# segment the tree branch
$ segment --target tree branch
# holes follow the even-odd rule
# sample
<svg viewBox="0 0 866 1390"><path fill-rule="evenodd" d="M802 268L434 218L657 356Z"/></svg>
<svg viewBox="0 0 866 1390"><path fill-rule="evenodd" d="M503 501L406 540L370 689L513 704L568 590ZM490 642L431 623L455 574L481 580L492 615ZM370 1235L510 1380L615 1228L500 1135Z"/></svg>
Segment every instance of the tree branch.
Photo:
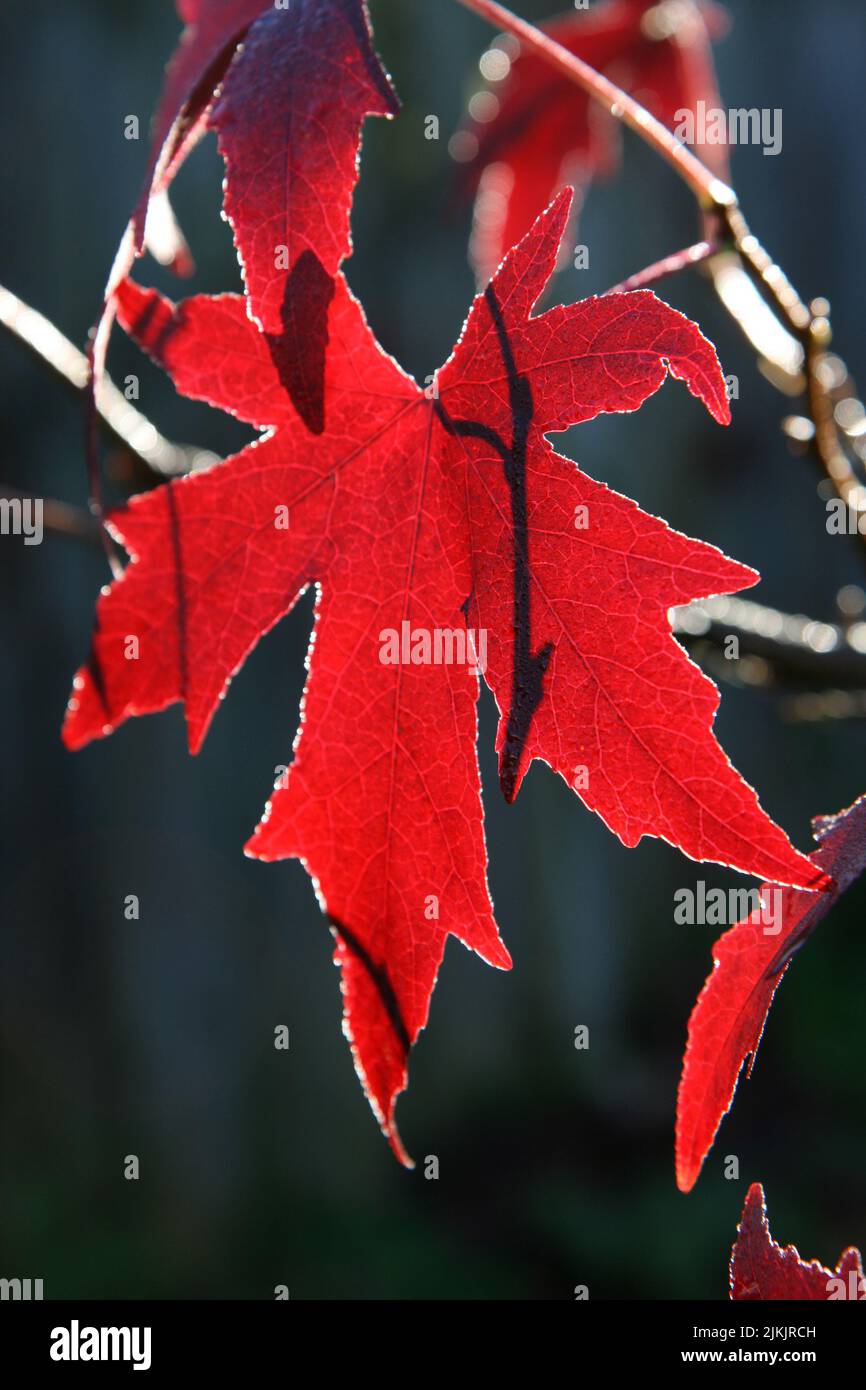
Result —
<svg viewBox="0 0 866 1390"><path fill-rule="evenodd" d="M45 530L74 539L100 545L100 524L87 510L50 498L36 498L31 494L0 484L0 500L40 501L42 505L42 525Z"/></svg>
<svg viewBox="0 0 866 1390"><path fill-rule="evenodd" d="M668 276L700 264L714 255L719 249L717 244L706 241L702 241L681 251L672 254L652 264L606 291L606 295L627 292L643 288L655 283Z"/></svg>
<svg viewBox="0 0 866 1390"><path fill-rule="evenodd" d="M826 623L801 615L786 613L736 596L714 598L673 609L670 614L673 633L691 648L696 656L711 647L717 657L711 663L714 673L740 684L803 690L817 684L826 688L866 689L866 622ZM737 640L729 655L726 649L731 637Z"/></svg>
<svg viewBox="0 0 866 1390"><path fill-rule="evenodd" d="M129 402L107 376L99 387L97 412L116 440L126 448L151 472L163 479L182 475L215 462L216 456L207 451L173 443L165 438L147 418ZM17 343L26 348L41 364L46 366L66 385L82 395L88 390L89 366L87 357L45 317L7 289L0 285L0 323Z"/></svg>

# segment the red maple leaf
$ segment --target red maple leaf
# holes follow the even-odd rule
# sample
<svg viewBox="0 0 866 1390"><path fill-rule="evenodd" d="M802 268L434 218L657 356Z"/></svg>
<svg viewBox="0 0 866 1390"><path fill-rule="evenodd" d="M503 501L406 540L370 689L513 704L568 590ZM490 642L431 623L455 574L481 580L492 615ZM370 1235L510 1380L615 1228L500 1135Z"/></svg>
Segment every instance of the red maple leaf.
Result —
<svg viewBox="0 0 866 1390"><path fill-rule="evenodd" d="M472 156L461 183L477 197L470 256L481 283L487 281L507 248L520 239L556 191L568 183L585 192L595 176L611 176L619 165L620 124L534 52L523 53L510 35L503 44L501 66L509 69L480 103L480 118L471 120L464 129L464 141ZM726 29L725 12L711 4L660 5L651 0L610 0L586 13L572 13L541 27L558 42L634 96L672 130L681 111L695 111L700 100L712 109L720 105L709 41ZM727 179L727 158L724 146L699 143L693 149L720 178Z"/></svg>
<svg viewBox="0 0 866 1390"><path fill-rule="evenodd" d="M394 1099L405 1086L408 1051L424 1024L447 936L453 934L492 964L508 967L488 896L476 743L477 664L498 700L500 783L511 800L533 757L550 763L629 846L646 834L661 836L687 853L820 888L823 878L764 813L711 734L719 695L671 636L667 610L693 599L749 586L757 576L711 547L676 533L557 454L544 436L604 412L635 410L673 374L722 422L729 418L724 382L714 350L693 323L647 292L592 299L533 318L530 313L552 271L570 205L563 193L504 263L491 286L475 301L457 347L426 394L378 346L341 274L329 310L325 432L315 437L292 409L283 384L285 342L257 331L240 296L196 297L178 306L128 282L117 296L121 321L186 395L205 400L269 431L228 462L133 499L110 523L133 561L99 601L92 655L77 677L64 731L70 748L110 732L126 718L184 701L191 750L197 750L228 683L255 644L313 583L318 587L315 634L294 761L247 848L260 859L302 858L336 935L348 1034L366 1092L396 1152L405 1158L394 1125Z"/></svg>
<svg viewBox="0 0 866 1390"><path fill-rule="evenodd" d="M804 1262L794 1246L783 1248L771 1238L762 1184L754 1183L749 1188L730 1263L730 1298L735 1301L763 1301L796 1300L809 1301L866 1300L866 1288L860 1252L851 1246L843 1252L834 1271L824 1267L816 1260Z"/></svg>
<svg viewBox="0 0 866 1390"><path fill-rule="evenodd" d="M759 891L762 905L724 933L713 947L713 968L691 1014L678 1096L676 1135L676 1180L682 1192L692 1190L723 1118L732 1105L740 1072L747 1058L751 1074L772 1000L793 956L843 892L866 868L866 797L861 797L853 806L835 816L815 818L812 829L821 846L808 857L835 882L830 891L817 895L765 882Z"/></svg>
<svg viewBox="0 0 866 1390"><path fill-rule="evenodd" d="M275 8L271 0L178 0L179 13L187 26L169 67L155 119L148 165L136 208L111 271L103 314L97 327L94 365L97 378L103 370L112 313L112 296L148 240L161 242L160 260L188 270L190 258L168 207L167 191L182 163L209 126L215 127L226 166L225 211L232 225L247 284L250 312L268 332L279 332L295 345L285 357L285 386L310 428L321 431L327 312L336 271L350 251L349 211L357 176L360 130L365 115L395 115L399 105L373 49L365 0L297 0L289 7Z"/></svg>

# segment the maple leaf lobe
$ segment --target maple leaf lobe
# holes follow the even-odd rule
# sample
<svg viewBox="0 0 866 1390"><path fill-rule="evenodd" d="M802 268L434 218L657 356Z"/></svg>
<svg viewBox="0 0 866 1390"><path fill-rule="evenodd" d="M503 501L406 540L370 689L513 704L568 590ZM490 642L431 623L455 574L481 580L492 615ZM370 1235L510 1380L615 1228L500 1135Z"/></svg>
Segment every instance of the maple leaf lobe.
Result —
<svg viewBox="0 0 866 1390"><path fill-rule="evenodd" d="M756 582L756 572L729 560L714 548L682 536L588 476L553 451L543 435L608 411L636 410L662 383L669 370L722 421L730 411L715 350L693 324L647 291L597 298L530 316L552 270L568 213L570 193L564 190L501 265L490 287L476 298L456 349L438 375L439 409L472 472L470 530L486 538L473 560L472 619L490 634L486 676L501 714L497 743L507 794L513 796L533 756L544 760L572 784L575 767L586 767L589 787L578 794L628 846L648 833L667 839L695 859L712 859L749 871L757 862L776 863L802 887L817 882L814 868L773 825L709 733L720 698L715 687L694 667L670 634L669 607L714 593L732 592ZM536 707L534 659L550 642L555 650L545 674L545 699ZM514 710L533 707L532 729L515 731ZM578 509L593 518L588 531L574 529ZM521 544L523 507L529 540ZM718 808L724 798L727 808L722 825Z"/></svg>
<svg viewBox="0 0 866 1390"><path fill-rule="evenodd" d="M349 215L358 172L360 129L365 116L394 117L400 105L373 48L366 5L357 0L301 0L300 6L263 12L231 63L210 116L226 166L224 213L232 228L247 291L249 313L266 332L284 343L285 385L305 423L315 434L324 430L324 374L328 313L335 273L351 251Z"/></svg>

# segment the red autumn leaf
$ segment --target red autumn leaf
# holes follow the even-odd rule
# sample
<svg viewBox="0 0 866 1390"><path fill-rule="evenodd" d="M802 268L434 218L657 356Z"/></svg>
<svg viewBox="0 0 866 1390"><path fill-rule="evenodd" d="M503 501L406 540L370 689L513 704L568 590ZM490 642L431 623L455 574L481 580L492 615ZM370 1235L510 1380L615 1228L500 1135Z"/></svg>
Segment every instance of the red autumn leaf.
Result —
<svg viewBox="0 0 866 1390"><path fill-rule="evenodd" d="M769 1229L763 1190L758 1182L749 1188L730 1263L730 1298L735 1301L768 1301L791 1300L815 1301L866 1300L866 1287L860 1253L854 1246L846 1249L840 1257L835 1270L827 1269L816 1260L804 1262L794 1246L783 1248L772 1239Z"/></svg>
<svg viewBox="0 0 866 1390"><path fill-rule="evenodd" d="M480 103L479 117L467 123L462 136L472 156L462 183L477 196L470 255L480 281L486 282L508 247L520 239L556 191L568 183L585 191L596 176L611 176L619 165L619 124L573 83L553 72L549 64L532 52L521 53L509 35L498 60L507 73ZM699 100L714 109L719 102L709 40L725 30L725 13L714 5L661 6L653 0L610 0L586 13L571 13L541 27L558 42L634 96L672 130L680 110L696 111ZM727 178L726 150L720 145L694 144L695 152L722 178Z"/></svg>
<svg viewBox="0 0 866 1390"><path fill-rule="evenodd" d="M149 160L140 196L111 274L96 340L95 373L102 375L114 293L147 241L160 260L182 270L190 268L189 255L168 208L167 189L182 163L209 125L215 126L226 165L225 209L234 231L249 294L249 311L270 332L282 332L295 347L285 358L285 386L310 428L321 431L327 312L336 271L350 251L349 214L356 178L361 123L366 115L392 115L398 110L395 96L373 50L365 0L297 0L289 7L274 8L273 0L182 0L177 9L187 25L169 68L155 120Z"/></svg>
<svg viewBox="0 0 866 1390"><path fill-rule="evenodd" d="M564 193L541 218L473 306L458 346L426 394L378 346L341 274L330 307L326 374L327 430L314 437L290 406L283 383L285 342L258 332L240 296L196 297L178 306L128 282L119 293L120 320L186 395L207 401L269 431L236 458L137 498L113 515L112 527L132 563L99 600L92 655L77 677L64 731L70 748L110 732L126 718L184 701L191 750L197 750L227 685L250 651L311 583L318 586L315 634L294 761L247 848L259 859L302 858L338 940L347 1033L365 1090L396 1152L405 1158L394 1125L394 1099L405 1086L408 1051L425 1022L446 939L452 933L492 964L508 967L488 896L476 743L477 658L501 710L498 740L502 789L511 800L533 757L556 768L629 846L651 833L689 853L820 888L822 879L764 813L711 734L719 695L671 636L667 610L692 599L749 586L757 576L711 547L676 533L554 452L544 435L606 412L635 410L673 374L722 422L729 417L723 379L713 348L691 322L646 291L588 301L530 317L553 267L570 206Z"/></svg>
<svg viewBox="0 0 866 1390"><path fill-rule="evenodd" d="M677 1105L676 1146L677 1183L682 1191L692 1190L723 1118L731 1106L740 1073L747 1057L751 1074L772 1000L793 956L843 892L866 868L866 797L861 797L853 806L835 816L816 818L812 826L820 847L808 857L835 882L830 891L817 895L767 882L759 889L762 905L723 934L712 948L714 965L691 1014Z"/></svg>

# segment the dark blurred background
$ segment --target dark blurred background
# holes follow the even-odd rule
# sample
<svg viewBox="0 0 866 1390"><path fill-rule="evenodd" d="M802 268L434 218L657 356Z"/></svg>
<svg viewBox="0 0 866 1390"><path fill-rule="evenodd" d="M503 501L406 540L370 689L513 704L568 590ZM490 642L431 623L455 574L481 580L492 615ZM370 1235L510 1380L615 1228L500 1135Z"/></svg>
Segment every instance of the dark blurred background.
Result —
<svg viewBox="0 0 866 1390"><path fill-rule="evenodd" d="M2 856L0 1276L43 1277L46 1297L268 1297L283 1283L295 1298L569 1298L580 1283L596 1298L725 1298L728 1255L748 1182L765 1182L774 1234L829 1263L847 1242L866 1242L866 1086L861 1025L866 983L865 884L854 888L796 960L774 1006L753 1081L743 1086L694 1194L679 1196L673 1178L673 1112L687 1017L706 974L717 929L673 924L673 891L696 881L740 887L738 876L696 866L655 840L627 852L546 768L536 764L515 807L506 808L496 788L491 700L484 698L481 747L494 903L516 969L504 976L450 943L398 1119L417 1171L396 1166L362 1097L342 1034L332 943L301 865L262 866L241 854L295 733L311 613L309 595L246 662L197 760L187 757L180 709L127 724L112 738L72 757L58 733L72 674L87 649L95 597L108 572L99 548L48 534L40 548L2 540ZM3 187L0 280L83 344L145 162L145 144L123 139L124 116L138 113L144 134L178 25L170 0L134 6L115 0L5 0L0 26ZM787 405L756 372L748 348L699 277L679 276L661 292L699 320L741 385L732 429L721 432L679 386L669 385L636 416L595 422L563 444L588 472L763 572L757 599L829 620L838 588L865 578L858 542L827 535L812 463L790 456L777 427ZM859 0L731 0L734 30L717 52L724 105L783 108L784 147L775 159L752 147L733 150L734 179L752 225L804 293L832 300L837 347L864 381L864 151L866 12ZM447 212L453 170L446 144L473 89L488 30L447 0L372 0L378 45L405 106L398 121L367 123L348 275L384 345L422 380L449 354L474 290L466 259L469 209ZM864 724L786 722L773 696L726 687L717 728L723 745L800 848L810 849L809 816L840 809L866 789ZM581 224L591 268L565 274L556 292L568 300L599 290L698 236L691 201L668 170L630 138L622 179L593 189ZM81 404L4 336L0 341L3 484L84 505ZM219 220L221 168L211 136L180 175L174 202L199 264L189 287L144 261L137 274L173 294L240 287L228 227ZM140 373L143 409L169 436L228 454L248 435L223 415L185 401L118 333L112 345L112 374ZM549 17L556 5L519 0L524 16ZM290 1026L290 1052L274 1051L274 1025ZM123 1179L125 1155L140 1157L140 1181ZM124 920L124 897L140 896L140 921ZM424 140L426 115L439 115L442 139ZM590 1051L574 1050L576 1025L590 1026ZM440 1180L424 1180L426 1154L439 1156ZM740 1180L724 1179L727 1154L740 1157Z"/></svg>

